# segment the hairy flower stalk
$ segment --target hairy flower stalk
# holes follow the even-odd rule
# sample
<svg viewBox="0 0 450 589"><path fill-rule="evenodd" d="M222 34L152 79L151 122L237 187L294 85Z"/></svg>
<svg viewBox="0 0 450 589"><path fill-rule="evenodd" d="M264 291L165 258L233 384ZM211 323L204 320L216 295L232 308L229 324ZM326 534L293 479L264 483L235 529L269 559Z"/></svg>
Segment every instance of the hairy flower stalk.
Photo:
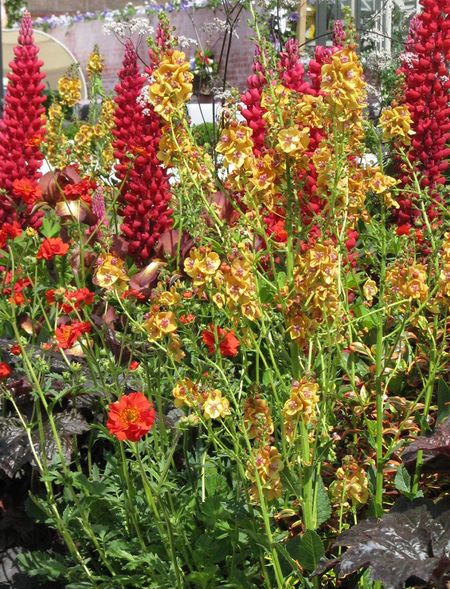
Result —
<svg viewBox="0 0 450 589"><path fill-rule="evenodd" d="M436 202L440 200L439 187L445 184L444 170L448 169L450 150L446 145L450 137L450 109L448 103L450 84L448 63L450 58L450 0L421 0L423 11L412 20L408 39L400 70L404 77L404 104L409 110L413 123L412 128L413 134L407 157L420 176L420 188L428 191L431 198ZM412 224L420 215L420 211L416 206L417 195L406 192L398 200L399 208L394 217L398 225ZM413 185L414 181L410 166L403 166L402 184L406 187ZM432 219L437 215L436 206L430 205L427 216Z"/></svg>
<svg viewBox="0 0 450 589"><path fill-rule="evenodd" d="M156 155L161 134L160 119L149 104L145 113L138 101L146 79L139 71L136 52L131 42L126 45L122 70L119 74L119 82L116 88L115 102L117 106L115 114L114 147L114 154L118 162L115 167L116 175L123 184L120 197L120 212L123 218L121 228L122 236L128 244L128 252L139 265L143 265L151 258L155 244L161 235L172 227L172 212L168 205L171 197L167 173L160 163Z"/></svg>
<svg viewBox="0 0 450 589"><path fill-rule="evenodd" d="M45 87L42 81L46 75L40 71L43 62L38 59L39 50L33 40L31 16L27 11L23 17L19 31L18 44L14 50L14 59L10 64L11 71L8 75L9 80L5 98L3 116L0 122L0 188L7 193L0 196L0 226L5 222L19 221L22 227L31 226L37 228L40 223L41 214L33 211L33 202L26 203L20 198L13 194L13 182L26 179L35 184L41 175L40 170L43 157L39 149L44 133L44 100L43 91Z"/></svg>

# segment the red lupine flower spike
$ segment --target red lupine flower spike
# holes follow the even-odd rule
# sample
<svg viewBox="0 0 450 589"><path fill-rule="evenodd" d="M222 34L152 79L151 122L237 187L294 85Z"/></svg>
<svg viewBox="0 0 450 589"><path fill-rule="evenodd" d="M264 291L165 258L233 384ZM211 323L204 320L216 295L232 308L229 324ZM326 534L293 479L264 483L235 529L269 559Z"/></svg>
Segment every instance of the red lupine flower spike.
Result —
<svg viewBox="0 0 450 589"><path fill-rule="evenodd" d="M168 207L171 197L167 173L158 160L157 154L161 131L160 119L154 112L151 106L147 105L145 114L138 100L146 79L139 71L136 51L130 41L126 46L122 70L118 73L120 81L116 88L115 102L117 106L115 119L114 140L115 157L119 160L115 167L117 177L124 182L120 199L120 213L124 219L121 228L122 236L128 245L128 252L140 266L145 265L154 253L154 247L161 235L172 228L172 210Z"/></svg>
<svg viewBox="0 0 450 589"><path fill-rule="evenodd" d="M34 187L41 175L40 170L43 158L39 148L44 135L44 100L43 91L46 87L42 82L45 74L40 71L43 62L38 59L39 50L33 40L31 16L27 11L22 18L17 45L14 50L14 59L10 64L9 80L4 103L4 110L0 125L0 187L6 190L9 195L0 198L0 225L17 220L24 229L26 226L39 227L42 214L33 210L33 202L23 201L22 206L18 206L17 199L12 198L14 182L28 179Z"/></svg>
<svg viewBox="0 0 450 589"><path fill-rule="evenodd" d="M447 145L450 138L450 109L448 105L448 97L450 89L449 63L450 55L450 0L421 0L422 11L411 20L409 35L399 72L404 75L404 102L412 116L414 135L407 155L415 170L421 174L421 188L427 189L434 200L439 201L438 188L445 183L444 171L448 168L450 151ZM394 214L395 220L400 227L413 224L420 215L420 208L416 206L414 194L405 192L402 197L397 199L400 208ZM412 173L409 167L404 167L402 182L405 187L413 183ZM427 212L429 219L437 217L437 207L432 204Z"/></svg>

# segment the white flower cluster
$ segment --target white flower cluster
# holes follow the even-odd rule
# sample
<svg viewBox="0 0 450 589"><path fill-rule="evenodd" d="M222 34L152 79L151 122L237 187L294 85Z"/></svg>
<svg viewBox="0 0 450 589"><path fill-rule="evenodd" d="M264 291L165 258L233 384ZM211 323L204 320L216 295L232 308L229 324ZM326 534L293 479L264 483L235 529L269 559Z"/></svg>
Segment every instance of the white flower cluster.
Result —
<svg viewBox="0 0 450 589"><path fill-rule="evenodd" d="M410 52L403 52L400 56L400 58L403 64L407 66L409 69L413 69L415 66L415 64L417 57L414 53Z"/></svg>
<svg viewBox="0 0 450 589"><path fill-rule="evenodd" d="M125 39L135 35L149 36L154 34L154 28L149 23L147 18L136 17L127 22L118 22L114 20L107 20L103 27L103 31L107 34L114 34L121 39Z"/></svg>
<svg viewBox="0 0 450 589"><path fill-rule="evenodd" d="M201 28L202 31L206 33L210 37L218 34L222 34L230 30L230 24L226 20L216 17L209 22L206 22ZM233 36L239 38L237 34L236 30L233 29Z"/></svg>
<svg viewBox="0 0 450 589"><path fill-rule="evenodd" d="M177 37L178 41L178 43L181 49L186 49L193 46L193 47L197 47L198 45L198 41L192 38L186 37L181 35Z"/></svg>
<svg viewBox="0 0 450 589"><path fill-rule="evenodd" d="M153 79L148 75L148 82L143 86L139 95L137 98L137 103L142 109L143 115L150 115L149 102L149 90L150 86L153 82Z"/></svg>
<svg viewBox="0 0 450 589"><path fill-rule="evenodd" d="M375 50L366 53L362 56L362 60L363 64L367 70L372 71L377 71L379 72L389 67L392 62L392 56L386 51L379 50Z"/></svg>

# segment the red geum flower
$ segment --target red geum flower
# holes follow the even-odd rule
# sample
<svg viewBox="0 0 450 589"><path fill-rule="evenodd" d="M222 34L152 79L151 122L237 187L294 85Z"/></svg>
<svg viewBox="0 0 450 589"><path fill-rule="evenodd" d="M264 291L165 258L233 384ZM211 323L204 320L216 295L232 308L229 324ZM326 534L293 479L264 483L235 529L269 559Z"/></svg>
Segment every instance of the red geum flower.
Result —
<svg viewBox="0 0 450 589"><path fill-rule="evenodd" d="M61 310L65 313L69 313L75 310L79 310L82 304L87 305L92 305L94 301L94 294L88 288L84 287L75 291L66 291L64 295L64 301L61 306Z"/></svg>
<svg viewBox="0 0 450 589"><path fill-rule="evenodd" d="M196 316L190 313L186 315L181 315L179 319L182 324L188 324L194 321Z"/></svg>
<svg viewBox="0 0 450 589"><path fill-rule="evenodd" d="M11 296L10 296L8 300L9 302L19 306L20 305L24 304L25 301L25 297L22 292L16 292Z"/></svg>
<svg viewBox="0 0 450 589"><path fill-rule="evenodd" d="M18 222L14 221L13 223L5 223L1 226L0 231L0 249L4 248L9 240L19 236L22 232L22 228Z"/></svg>
<svg viewBox="0 0 450 589"><path fill-rule="evenodd" d="M129 370L131 371L135 371L140 365L140 363L136 360L132 360L129 365Z"/></svg>
<svg viewBox="0 0 450 589"><path fill-rule="evenodd" d="M409 224L404 224L397 227L396 233L398 236L407 235L409 234L411 229L411 225Z"/></svg>
<svg viewBox="0 0 450 589"><path fill-rule="evenodd" d="M46 238L41 245L37 253L37 259L42 259L49 260L56 256L62 256L66 254L69 250L69 246L67 243L63 242L61 238L57 237L58 238Z"/></svg>
<svg viewBox="0 0 450 589"><path fill-rule="evenodd" d="M38 200L42 197L42 191L39 185L27 178L22 179L17 179L13 181L12 190L13 195L18 198L22 199L27 205L32 205Z"/></svg>
<svg viewBox="0 0 450 589"><path fill-rule="evenodd" d="M136 442L149 432L153 425L155 420L155 412L152 401L151 403L142 392L135 392L123 396L117 401L109 405L109 414L106 426L111 434L121 441L127 440Z"/></svg>
<svg viewBox="0 0 450 589"><path fill-rule="evenodd" d="M220 327L216 327L212 324L209 324L208 329L202 332L202 337L203 341L208 348L209 353L212 354L216 352L216 330L217 332L217 340L219 344L219 351L222 356L227 357L235 357L238 353L240 343L233 330L226 330Z"/></svg>
<svg viewBox="0 0 450 589"><path fill-rule="evenodd" d="M64 187L63 191L65 196L67 200L76 200L80 199L85 202L90 206L92 201L91 196L92 193L97 187L96 181L89 178L86 178L75 184L69 184Z"/></svg>
<svg viewBox="0 0 450 589"><path fill-rule="evenodd" d="M21 355L21 349L19 344L13 344L10 348L10 353L17 356L20 355Z"/></svg>
<svg viewBox="0 0 450 589"><path fill-rule="evenodd" d="M0 362L0 379L5 379L9 377L12 372L12 370L10 366L6 363L4 362Z"/></svg>
<svg viewBox="0 0 450 589"><path fill-rule="evenodd" d="M64 350L72 348L80 336L91 331L91 324L88 322L73 322L70 324L66 324L56 328L55 332L55 336L57 341L57 347Z"/></svg>

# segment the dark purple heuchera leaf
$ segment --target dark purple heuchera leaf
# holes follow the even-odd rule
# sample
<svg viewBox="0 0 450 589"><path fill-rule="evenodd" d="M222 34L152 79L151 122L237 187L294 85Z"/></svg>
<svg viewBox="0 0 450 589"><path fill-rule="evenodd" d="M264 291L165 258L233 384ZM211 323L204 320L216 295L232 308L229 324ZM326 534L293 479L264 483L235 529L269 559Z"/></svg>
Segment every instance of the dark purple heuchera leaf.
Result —
<svg viewBox="0 0 450 589"><path fill-rule="evenodd" d="M0 417L0 475L2 471L8 477L12 478L21 467L28 462L34 465L33 455L27 435L21 423L17 418L9 417ZM81 434L89 429L89 425L81 413L74 409L69 409L55 415L55 423L60 437L61 447L66 459L70 460L72 449L73 436ZM58 449L48 422L44 428L46 443L45 449L48 460L52 460L58 453ZM33 445L38 455L42 455L43 449L40 445L38 433L35 429L32 433Z"/></svg>
<svg viewBox="0 0 450 589"><path fill-rule="evenodd" d="M363 521L341 534L333 546L347 546L346 552L338 558L320 563L313 575L319 575L333 568L339 578L369 567L372 579L381 581L385 589L399 589L410 586L423 586L445 589L450 578L450 499L442 500L435 504L431 501L422 499L408 502L402 498L394 506L391 511L379 520L372 519Z"/></svg>
<svg viewBox="0 0 450 589"><path fill-rule="evenodd" d="M440 425L435 430L430 436L420 436L410 445L404 451L402 457L403 461L407 467L414 466L418 451L423 450L423 465L422 470L429 472L437 472L450 473L450 416Z"/></svg>

